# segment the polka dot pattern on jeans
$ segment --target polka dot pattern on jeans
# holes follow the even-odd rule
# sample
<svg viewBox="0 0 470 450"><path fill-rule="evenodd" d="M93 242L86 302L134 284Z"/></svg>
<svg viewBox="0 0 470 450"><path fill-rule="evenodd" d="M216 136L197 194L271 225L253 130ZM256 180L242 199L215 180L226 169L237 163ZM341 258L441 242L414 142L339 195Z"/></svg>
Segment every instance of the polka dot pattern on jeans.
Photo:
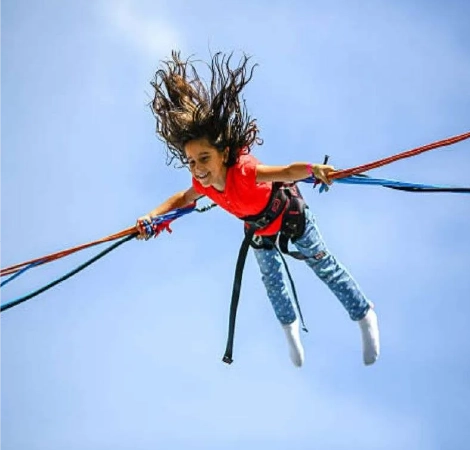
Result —
<svg viewBox="0 0 470 450"><path fill-rule="evenodd" d="M348 313L352 320L359 320L363 318L369 309L369 302L362 292L358 284L344 266L332 255L328 251L319 231L314 216L308 207L305 212L306 225L304 234L294 242L295 247L307 258L305 262L328 287L341 303ZM292 323L296 317L296 313L293 304L293 300L287 287L288 280L282 265L282 261L276 249L255 249L255 254L261 273L263 282L277 318L283 324Z"/></svg>

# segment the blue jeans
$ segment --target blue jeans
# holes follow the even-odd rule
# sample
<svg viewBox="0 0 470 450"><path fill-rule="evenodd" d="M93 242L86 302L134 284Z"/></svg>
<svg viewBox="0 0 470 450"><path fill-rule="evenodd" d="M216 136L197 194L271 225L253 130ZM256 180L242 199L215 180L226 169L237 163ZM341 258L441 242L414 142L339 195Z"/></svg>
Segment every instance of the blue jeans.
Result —
<svg viewBox="0 0 470 450"><path fill-rule="evenodd" d="M332 255L328 251L319 231L313 213L306 207L305 214L305 233L293 243L298 251L308 258L304 261L328 287L343 305L352 320L359 320L363 318L369 309L370 305L357 283L342 264ZM296 314L288 288L288 280L283 267L281 258L276 249L269 250L265 249L255 249L255 255L261 271L262 279L278 320L283 324L291 324L296 318Z"/></svg>

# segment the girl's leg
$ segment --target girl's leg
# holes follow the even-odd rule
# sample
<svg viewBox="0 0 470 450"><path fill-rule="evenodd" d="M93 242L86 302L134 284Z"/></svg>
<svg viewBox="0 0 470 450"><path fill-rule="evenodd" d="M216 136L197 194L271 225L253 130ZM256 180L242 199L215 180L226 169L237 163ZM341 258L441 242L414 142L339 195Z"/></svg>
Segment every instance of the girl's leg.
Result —
<svg viewBox="0 0 470 450"><path fill-rule="evenodd" d="M362 336L364 362L368 365L373 363L379 356L379 334L376 314L357 283L343 265L332 255L328 251L319 231L314 217L311 211L307 208L305 212L306 220L306 227L303 236L293 243L303 255L307 256L306 263L328 287L340 301L348 313L351 319L359 322Z"/></svg>
<svg viewBox="0 0 470 450"><path fill-rule="evenodd" d="M342 304L348 313L351 319L356 321L362 319L367 313L371 305L362 292L359 286L344 266L332 255L328 251L318 228L314 216L308 207L305 212L306 220L306 225L304 234L293 243L301 253L308 258L304 261L328 287Z"/></svg>
<svg viewBox="0 0 470 450"><path fill-rule="evenodd" d="M274 249L255 249L254 251L261 273L263 282L275 313L280 323L284 325L292 323L296 319L296 315L287 286L282 266L282 261L277 251Z"/></svg>
<svg viewBox="0 0 470 450"><path fill-rule="evenodd" d="M268 297L273 307L274 311L284 330L288 343L292 362L299 367L303 364L304 356L304 351L300 340L299 327L299 323L292 302L290 294L287 288L285 273L282 269L282 261L276 249L255 249L254 251L262 276L262 280L266 289Z"/></svg>

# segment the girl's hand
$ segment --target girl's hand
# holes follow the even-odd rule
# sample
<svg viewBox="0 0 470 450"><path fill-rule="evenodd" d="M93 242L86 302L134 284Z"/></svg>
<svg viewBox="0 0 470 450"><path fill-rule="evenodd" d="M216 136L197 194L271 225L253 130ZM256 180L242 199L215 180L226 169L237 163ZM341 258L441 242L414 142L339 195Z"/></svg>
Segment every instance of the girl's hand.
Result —
<svg viewBox="0 0 470 450"><path fill-rule="evenodd" d="M136 222L136 228L139 233L139 234L136 238L139 240L148 240L151 236L147 235L145 227L143 226L145 221L146 222L151 223L152 221L152 217L148 214L138 218Z"/></svg>
<svg viewBox="0 0 470 450"><path fill-rule="evenodd" d="M316 179L321 182L330 186L333 182L329 179L329 175L336 171L335 170L334 167L330 165L318 164L312 164L311 166L312 172L315 178Z"/></svg>

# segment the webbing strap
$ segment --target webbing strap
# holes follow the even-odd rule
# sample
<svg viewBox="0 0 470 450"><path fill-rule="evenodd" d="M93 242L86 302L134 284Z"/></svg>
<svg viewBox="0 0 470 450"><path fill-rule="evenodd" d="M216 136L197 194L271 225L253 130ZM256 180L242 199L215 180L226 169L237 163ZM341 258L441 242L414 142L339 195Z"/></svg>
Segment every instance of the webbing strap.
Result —
<svg viewBox="0 0 470 450"><path fill-rule="evenodd" d="M309 259L299 251L293 251L288 249L288 243L290 238L283 233L280 233L279 236L278 240L280 252L281 254L281 252L290 256L298 260L303 260Z"/></svg>
<svg viewBox="0 0 470 450"><path fill-rule="evenodd" d="M287 262L284 257L281 250L275 245L274 247L279 254L284 265L290 284L296 307L301 323L303 331L308 332L303 316L298 298L297 293L293 279L290 273ZM307 258L299 252L290 252L289 255L293 257L292 253L297 253L303 257L302 260ZM300 257L295 259L301 259Z"/></svg>
<svg viewBox="0 0 470 450"><path fill-rule="evenodd" d="M247 254L250 244L255 232L256 228L252 226L246 230L245 237L241 245L236 265L230 308L229 325L228 335L225 353L222 361L230 365L233 361L232 357L233 351L233 347L236 317L239 300L240 295L244 264L245 264Z"/></svg>
<svg viewBox="0 0 470 450"><path fill-rule="evenodd" d="M300 252L290 252L287 247L289 238L298 237L303 234L304 224L304 204L300 193L294 185L293 192L289 190L285 191L279 185L276 186L265 210L259 215L242 218L245 222L245 236L240 248L236 266L231 299L228 335L225 353L222 360L229 365L233 362L233 348L236 317L240 295L243 270L248 250L253 239L256 230L264 227L270 223L282 213L286 216L283 220L282 230L279 234L279 243L281 251L273 241L273 246L279 254L285 267L291 286L297 310L301 320L303 330L307 331L300 308L295 287L286 262L282 254L285 253L297 259L306 259ZM288 232L287 236L284 232Z"/></svg>
<svg viewBox="0 0 470 450"><path fill-rule="evenodd" d="M229 327L226 348L222 361L228 364L233 363L233 348L236 319L241 289L241 285L244 267L248 250L257 227L252 226L245 230L245 236L240 248L236 266L230 306ZM297 259L306 259L306 257L299 252L288 252L286 243L286 253L273 242L273 246L280 256L286 271L290 284L296 307L301 323L303 331L308 332L303 317L294 283L286 261L282 253L284 252Z"/></svg>

